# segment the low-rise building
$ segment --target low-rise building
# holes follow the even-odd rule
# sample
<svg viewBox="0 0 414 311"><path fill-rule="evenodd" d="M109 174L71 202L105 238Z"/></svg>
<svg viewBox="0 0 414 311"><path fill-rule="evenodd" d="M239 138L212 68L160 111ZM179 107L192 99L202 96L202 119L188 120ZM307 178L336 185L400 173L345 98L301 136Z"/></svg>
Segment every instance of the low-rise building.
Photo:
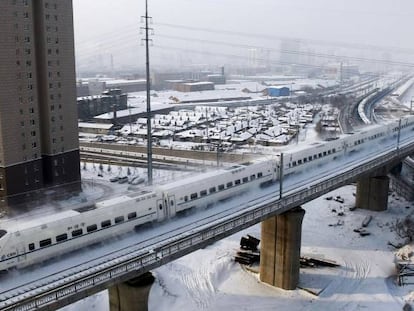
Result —
<svg viewBox="0 0 414 311"><path fill-rule="evenodd" d="M118 88L114 90L106 91L100 95L92 96L78 97L77 101L78 109L78 118L81 120L89 120L95 117L95 116L110 112L110 111L126 109L127 107L127 94L123 94Z"/></svg>

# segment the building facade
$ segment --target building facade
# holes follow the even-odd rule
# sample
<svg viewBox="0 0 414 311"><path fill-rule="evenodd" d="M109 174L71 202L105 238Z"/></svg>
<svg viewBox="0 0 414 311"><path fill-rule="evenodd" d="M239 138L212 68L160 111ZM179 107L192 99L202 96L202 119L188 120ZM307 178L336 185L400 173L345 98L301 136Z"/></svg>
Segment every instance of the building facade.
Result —
<svg viewBox="0 0 414 311"><path fill-rule="evenodd" d="M114 90L109 90L98 96L91 96L79 97L77 98L78 116L80 120L86 121L90 120L96 116L113 111L128 109L127 105L128 95L120 92L122 90L116 89Z"/></svg>
<svg viewBox="0 0 414 311"><path fill-rule="evenodd" d="M29 193L42 187L63 184L79 184L80 180L79 145L78 136L74 50L73 13L71 0L5 0L0 2L0 162L0 199Z"/></svg>

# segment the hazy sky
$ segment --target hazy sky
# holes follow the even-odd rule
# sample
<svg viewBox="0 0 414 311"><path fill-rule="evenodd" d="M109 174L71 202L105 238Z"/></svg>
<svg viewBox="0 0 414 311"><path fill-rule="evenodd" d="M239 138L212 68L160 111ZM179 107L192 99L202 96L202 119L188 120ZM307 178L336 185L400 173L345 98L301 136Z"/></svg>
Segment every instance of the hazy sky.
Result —
<svg viewBox="0 0 414 311"><path fill-rule="evenodd" d="M166 46L191 49L194 45L190 39L232 42L239 44L257 45L273 48L273 41L269 38L255 38L251 36L231 36L214 32L197 31L193 28L200 28L269 36L302 38L306 39L374 45L414 49L412 37L414 1L410 0L260 0L249 1L222 0L149 0L149 15L153 17L154 22L151 26L155 29L154 44L161 54L167 55ZM124 61L130 57L126 50L141 50L139 44L142 37L139 33L140 17L145 11L145 0L73 0L74 6L75 38L78 51L82 56L80 60L85 60L93 54L107 52L113 54L116 62L125 55ZM189 29L176 28L176 25L186 25ZM186 40L171 38L177 36Z"/></svg>

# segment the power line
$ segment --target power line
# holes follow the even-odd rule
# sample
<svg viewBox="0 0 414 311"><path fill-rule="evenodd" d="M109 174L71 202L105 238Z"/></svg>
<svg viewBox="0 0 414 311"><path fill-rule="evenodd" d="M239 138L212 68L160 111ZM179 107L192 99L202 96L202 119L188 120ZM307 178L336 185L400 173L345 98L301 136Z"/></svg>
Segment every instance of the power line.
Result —
<svg viewBox="0 0 414 311"><path fill-rule="evenodd" d="M285 40L295 42L305 43L328 46L333 46L349 48L355 49L370 50L378 51L378 50L408 54L414 54L414 49L396 47L376 46L378 45L362 44L350 43L334 41L321 40L290 37L284 36L272 35L249 33L234 31L223 30L198 27L183 25L167 23L157 23L157 25L173 28L184 29L192 31L199 31L212 33L217 34L223 34L237 36L258 38L262 38L274 40Z"/></svg>
<svg viewBox="0 0 414 311"><path fill-rule="evenodd" d="M361 62L372 63L378 63L392 65L404 66L408 66L412 67L414 64L409 62L392 61L390 60L374 59L359 57L340 55L328 54L311 52L303 51L298 51L283 49L277 49L260 46L241 44L231 43L222 41L204 40L206 39L189 38L177 36L165 35L161 34L157 36L176 40L180 40L192 42L196 42L213 44L218 45L224 45L234 47L251 48L287 54L303 56L309 56L327 59L345 60Z"/></svg>

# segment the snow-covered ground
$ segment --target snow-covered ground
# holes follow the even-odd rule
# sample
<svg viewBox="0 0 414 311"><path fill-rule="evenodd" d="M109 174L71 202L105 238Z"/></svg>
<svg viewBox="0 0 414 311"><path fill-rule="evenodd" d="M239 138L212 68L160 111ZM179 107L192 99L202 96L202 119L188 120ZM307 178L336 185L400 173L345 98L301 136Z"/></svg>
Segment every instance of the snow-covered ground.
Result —
<svg viewBox="0 0 414 311"><path fill-rule="evenodd" d="M260 282L257 274L246 269L233 261L233 257L239 246L240 237L247 234L260 238L260 225L255 226L154 270L156 279L149 296L149 311L172 310L322 310L401 310L406 300L414 299L409 295L414 286L397 287L396 283L394 257L395 250L388 242L395 245L404 241L395 234L394 225L396 221L414 213L414 205L394 195L390 195L388 212L374 212L357 209L353 211L355 186L351 185L337 190L305 205L306 214L304 218L302 240L302 254L320 257L336 261L341 266L337 268L312 268L300 269L300 288L293 291L286 291L269 286ZM102 311L109 310L108 296L106 291L62 309L66 311L98 310ZM353 231L361 226L362 222L367 215L372 215L373 219L367 228L371 235L363 237ZM346 202L340 203L325 198L340 195Z"/></svg>

